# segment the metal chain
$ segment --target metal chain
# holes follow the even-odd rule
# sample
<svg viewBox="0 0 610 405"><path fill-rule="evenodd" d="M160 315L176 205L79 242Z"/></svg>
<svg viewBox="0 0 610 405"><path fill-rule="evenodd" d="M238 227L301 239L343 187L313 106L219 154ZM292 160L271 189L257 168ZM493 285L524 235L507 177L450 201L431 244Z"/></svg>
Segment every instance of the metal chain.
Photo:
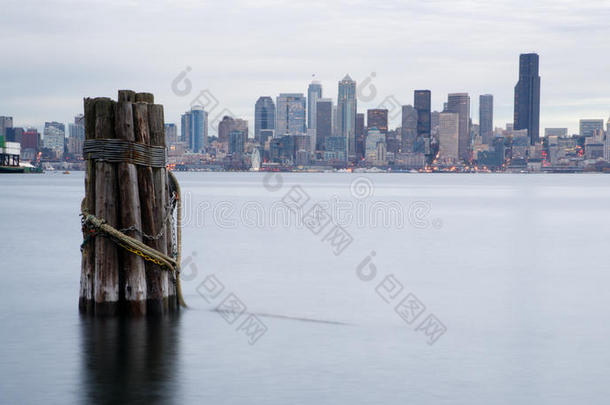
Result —
<svg viewBox="0 0 610 405"><path fill-rule="evenodd" d="M137 226L134 225L118 230L123 233L132 232L132 231L137 233L148 240L157 240L164 236L166 229L165 225L155 236L149 235L136 227ZM163 224L167 224L168 218L172 216L175 205L175 197L173 194L169 203L166 207L166 214L164 219Z"/></svg>

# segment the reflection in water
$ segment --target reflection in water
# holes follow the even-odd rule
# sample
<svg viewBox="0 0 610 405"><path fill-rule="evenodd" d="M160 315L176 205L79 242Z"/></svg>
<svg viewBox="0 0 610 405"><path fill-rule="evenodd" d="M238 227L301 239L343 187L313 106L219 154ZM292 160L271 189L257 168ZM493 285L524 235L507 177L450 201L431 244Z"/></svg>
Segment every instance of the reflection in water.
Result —
<svg viewBox="0 0 610 405"><path fill-rule="evenodd" d="M136 319L116 318L100 319L81 317L81 336L82 376L83 382L82 403L125 403L172 402L176 400L178 380L176 361L177 363L180 321L178 314L154 319Z"/></svg>

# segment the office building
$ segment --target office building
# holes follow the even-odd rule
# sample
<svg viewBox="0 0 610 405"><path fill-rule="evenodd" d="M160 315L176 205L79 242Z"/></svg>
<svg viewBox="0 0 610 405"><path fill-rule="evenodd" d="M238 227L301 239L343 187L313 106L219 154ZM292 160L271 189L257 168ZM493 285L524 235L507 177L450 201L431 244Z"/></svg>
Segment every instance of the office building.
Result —
<svg viewBox="0 0 610 405"><path fill-rule="evenodd" d="M471 153L470 149L471 144L470 133L470 98L468 93L450 93L448 97L446 112L458 113L459 117L458 150L459 159L468 162L471 160Z"/></svg>
<svg viewBox="0 0 610 405"><path fill-rule="evenodd" d="M373 128L377 128L381 132L387 136L388 130L388 109L368 109L367 112L367 129Z"/></svg>
<svg viewBox="0 0 610 405"><path fill-rule="evenodd" d="M579 122L579 135L583 137L593 137L596 132L603 131L604 123L603 119L581 119Z"/></svg>
<svg viewBox="0 0 610 405"><path fill-rule="evenodd" d="M306 134L306 100L302 93L281 93L276 100L276 119L275 136L278 137L285 135L289 135Z"/></svg>
<svg viewBox="0 0 610 405"><path fill-rule="evenodd" d="M364 113L356 113L356 125L355 129L356 145L356 154L359 159L363 159L365 155L365 136L366 132L364 122L365 124L365 117Z"/></svg>
<svg viewBox="0 0 610 405"><path fill-rule="evenodd" d="M568 128L546 128L545 127L544 132L545 137L551 136L564 137L568 135Z"/></svg>
<svg viewBox="0 0 610 405"><path fill-rule="evenodd" d="M265 141L261 135L261 131L266 130L275 130L275 111L276 113L275 105L271 97L265 96L261 96L257 101L255 105L255 130L254 137L256 142L260 145L264 145Z"/></svg>
<svg viewBox="0 0 610 405"><path fill-rule="evenodd" d="M417 135L418 114L416 109L410 105L402 106L401 133L401 153L410 153L414 152L414 148Z"/></svg>
<svg viewBox="0 0 610 405"><path fill-rule="evenodd" d="M308 87L307 98L307 129L317 129L317 101L322 98L322 86L320 82L314 80L310 83Z"/></svg>
<svg viewBox="0 0 610 405"><path fill-rule="evenodd" d="M459 114L448 112L439 113L439 125L438 129L439 143L438 163L447 165L456 163L460 161L459 148Z"/></svg>
<svg viewBox="0 0 610 405"><path fill-rule="evenodd" d="M333 136L332 131L332 116L333 104L332 99L325 98L321 98L316 101L316 124L315 135L316 143L315 150L324 150L325 146L326 138Z"/></svg>
<svg viewBox="0 0 610 405"><path fill-rule="evenodd" d="M356 82L352 80L350 76L346 75L338 84L337 120L337 135L345 138L347 142L347 146L348 156L355 155L356 150L355 133L357 107L356 92Z"/></svg>
<svg viewBox="0 0 610 405"><path fill-rule="evenodd" d="M528 130L529 141L532 145L539 142L540 93L539 56L534 53L520 55L519 72L519 79L514 91L514 130Z"/></svg>
<svg viewBox="0 0 610 405"><path fill-rule="evenodd" d="M493 95L489 94L480 95L479 100L479 133L482 139L482 144L490 145L493 138Z"/></svg>

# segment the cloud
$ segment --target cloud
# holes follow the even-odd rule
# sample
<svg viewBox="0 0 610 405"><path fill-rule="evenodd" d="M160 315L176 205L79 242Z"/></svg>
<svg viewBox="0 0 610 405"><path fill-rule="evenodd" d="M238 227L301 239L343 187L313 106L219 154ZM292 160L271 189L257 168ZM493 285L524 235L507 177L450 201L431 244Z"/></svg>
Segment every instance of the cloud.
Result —
<svg viewBox="0 0 610 405"><path fill-rule="evenodd" d="M33 1L19 2L10 0L4 4L0 22L0 43L4 56L0 69L0 115L12 115L17 125L55 120L67 122L82 109L82 96L116 96L116 89L127 88L155 93L157 100L165 105L167 121L179 122L179 114L188 108L190 97L178 97L170 91L171 80L187 66L193 67L189 77L196 91L210 89L223 106L252 122L254 103L261 94L275 96L281 92L305 92L312 73L323 83L325 96L336 98L338 80L347 72L358 82L376 71L375 83L380 99L359 106L359 110L375 107L385 96L393 95L404 104L412 103L414 88L432 89L433 107L440 110L448 92L465 91L471 93L473 121L478 121L478 94L494 93L496 126L512 121L513 88L517 79L518 53L535 51L541 54L542 95L541 127L568 126L574 133L582 116L610 115L608 74L609 70L610 7L606 1L488 1L470 0L402 1L288 1L270 0L229 2L207 1Z"/></svg>

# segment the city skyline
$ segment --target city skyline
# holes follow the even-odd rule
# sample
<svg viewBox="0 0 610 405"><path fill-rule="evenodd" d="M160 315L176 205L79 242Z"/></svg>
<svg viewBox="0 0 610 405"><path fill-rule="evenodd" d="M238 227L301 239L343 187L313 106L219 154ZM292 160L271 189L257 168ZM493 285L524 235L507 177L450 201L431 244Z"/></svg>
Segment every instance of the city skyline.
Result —
<svg viewBox="0 0 610 405"><path fill-rule="evenodd" d="M15 126L34 126L41 132L46 121L69 122L74 114L81 111L83 96L114 94L118 88L150 89L166 107L166 121L176 123L200 90L209 89L223 108L229 109L234 115L249 120L253 134L254 111L252 107L258 96L293 92L306 93L312 73L334 97L334 84L347 72L359 84L375 73L372 83L377 90L377 98L359 104L359 111L377 107L384 97L394 95L403 105L410 104L412 91L421 87L432 91L432 109L440 111L448 93L469 92L472 102L471 111L478 111L478 95L494 94L494 121L498 127L513 120L513 89L517 76L514 59L516 54L534 52L541 56L540 72L542 77L540 128L567 127L570 133L577 133L580 119L609 117L610 91L602 78L607 75L609 62L602 39L608 37L610 8L595 2L579 2L577 8L546 1L536 4L500 2L490 9L481 1L405 5L386 2L362 10L341 3L326 6L316 3L284 5L274 16L264 13L265 4L230 6L221 4L203 5L178 2L171 6L154 4L143 14L130 14L130 27L125 33L137 34L139 46L119 46L122 35L90 38L86 46L78 37L76 28L64 23L76 19L90 26L93 31L112 16L133 11L129 3L107 3L84 7L76 3L58 3L45 14L35 6L23 7L9 3L0 19L4 48L10 56L0 69L3 79L0 114L15 117ZM171 82L188 67L193 89L188 97L176 96L171 90ZM231 32L220 27L227 17L237 22L256 17L262 22L256 36L250 38L245 24L235 24ZM291 27L295 40L278 47L274 40L276 28ZM30 21L31 35L38 35L38 42L16 36L16 21ZM457 37L452 34L456 27L471 26L476 28ZM305 22L314 14L319 29L308 31ZM398 30L398 20L410 22L410 30ZM358 33L348 38L337 34L352 28ZM135 53L141 59L141 65L128 63ZM153 22L168 29L153 32ZM246 69L237 61L245 59L249 62ZM397 119L390 119L390 127L397 127ZM522 13L511 13L512 7L519 7ZM66 57L76 62L65 65ZM130 57L120 58L128 50ZM97 49L95 55L86 49Z"/></svg>

